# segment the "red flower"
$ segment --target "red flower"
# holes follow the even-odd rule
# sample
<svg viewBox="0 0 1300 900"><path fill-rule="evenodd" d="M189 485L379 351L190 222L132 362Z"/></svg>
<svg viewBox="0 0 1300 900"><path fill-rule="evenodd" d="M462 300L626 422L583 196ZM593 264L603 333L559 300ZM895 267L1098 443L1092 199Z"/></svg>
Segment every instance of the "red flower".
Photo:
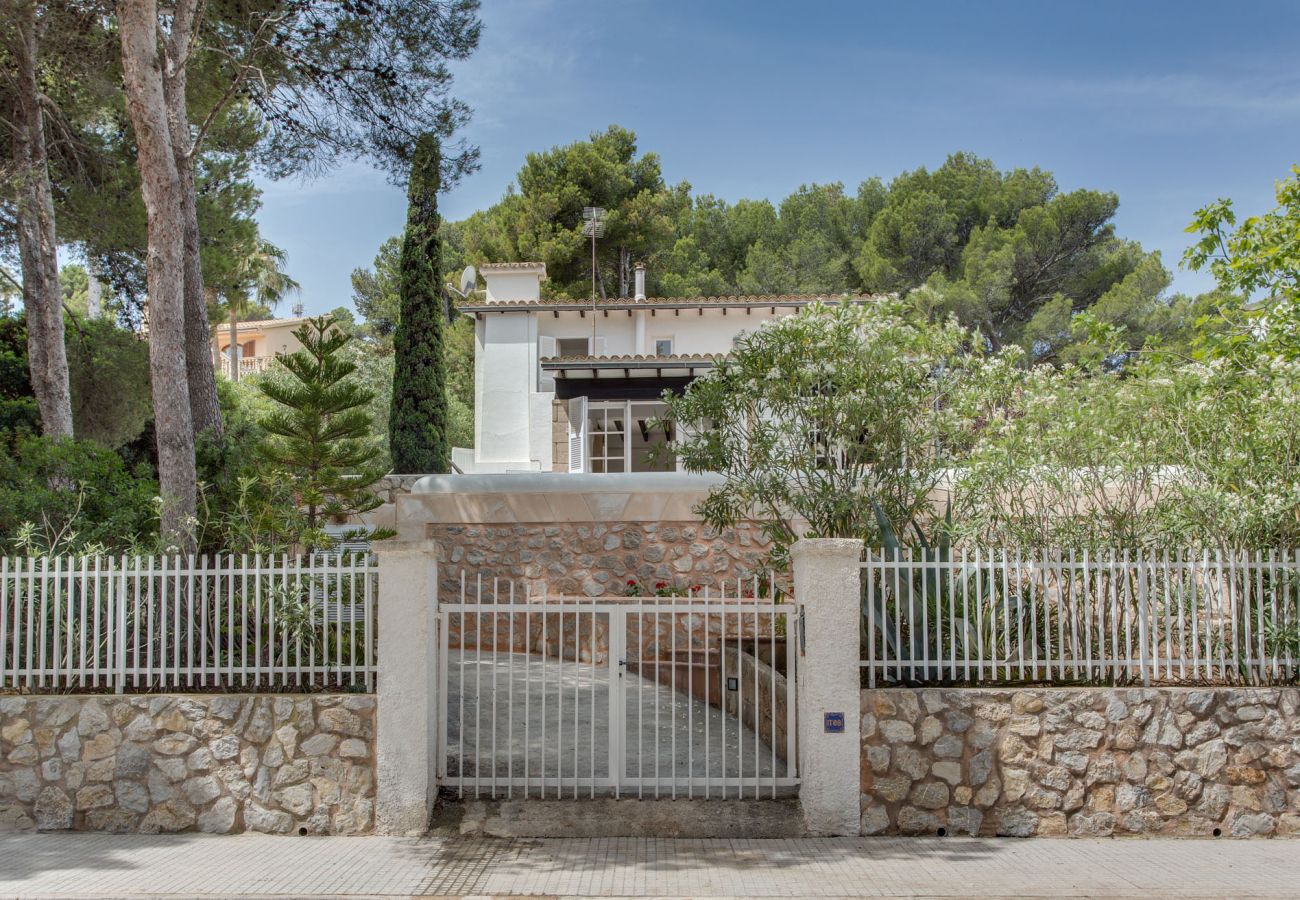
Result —
<svg viewBox="0 0 1300 900"><path fill-rule="evenodd" d="M655 587L657 589L662 589L667 586L666 582L656 582Z"/></svg>
<svg viewBox="0 0 1300 900"><path fill-rule="evenodd" d="M630 579L625 583L629 586L634 586L637 584L636 583L635 579Z"/></svg>

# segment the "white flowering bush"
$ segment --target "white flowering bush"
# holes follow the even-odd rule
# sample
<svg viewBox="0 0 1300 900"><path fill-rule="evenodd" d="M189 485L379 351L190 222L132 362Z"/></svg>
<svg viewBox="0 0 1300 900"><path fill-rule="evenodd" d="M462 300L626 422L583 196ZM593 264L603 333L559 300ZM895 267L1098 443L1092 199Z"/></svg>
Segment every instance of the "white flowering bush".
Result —
<svg viewBox="0 0 1300 900"><path fill-rule="evenodd" d="M1166 542L1178 540L1187 545L1247 549L1300 547L1300 361L1261 353L1250 360L1218 360L1181 366L1170 378L1173 398L1159 413L1161 430L1169 436L1170 452L1178 457L1181 472L1159 509L1159 519Z"/></svg>
<svg viewBox="0 0 1300 900"><path fill-rule="evenodd" d="M868 306L811 306L794 316L774 320L740 339L731 357L670 402L679 455L688 470L719 472L726 478L699 509L707 521L721 528L743 519L760 523L780 551L800 536L857 537L874 544L887 542L875 509L903 542L936 544L938 530L957 544L1051 549L1286 549L1300 547L1300 361L1263 349L1189 361L1169 354L1142 354L1118 373L1103 365L1027 367L1020 350L986 354L977 338L953 323L928 323L899 303ZM951 487L951 517L934 501Z"/></svg>
<svg viewBox="0 0 1300 900"><path fill-rule="evenodd" d="M745 518L759 523L780 552L799 536L879 538L876 504L901 528L929 514L928 498L950 463L950 454L970 442L972 423L959 413L976 405L956 396L971 389L985 363L977 341L955 323L929 324L890 300L873 306L811 305L796 315L771 321L740 338L730 358L669 401L669 415L677 427L676 453L689 471L722 473L726 480L699 509L707 522L722 528Z"/></svg>
<svg viewBox="0 0 1300 900"><path fill-rule="evenodd" d="M1076 369L1016 369L986 383L995 391L981 399L987 416L978 438L955 472L955 537L984 544L1040 548L1259 548L1296 546L1300 536L1300 365L1262 354L1250 362L1157 360L1140 365L1124 375Z"/></svg>

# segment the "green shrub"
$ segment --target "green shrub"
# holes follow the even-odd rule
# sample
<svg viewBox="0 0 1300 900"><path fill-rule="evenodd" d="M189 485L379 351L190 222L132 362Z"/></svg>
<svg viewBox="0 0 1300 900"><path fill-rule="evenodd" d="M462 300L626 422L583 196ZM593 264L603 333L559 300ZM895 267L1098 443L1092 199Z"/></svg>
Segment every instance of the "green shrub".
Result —
<svg viewBox="0 0 1300 900"><path fill-rule="evenodd" d="M0 457L0 548L7 552L120 552L150 544L157 532L154 501L158 493L157 481L145 465L130 469L118 454L93 442L28 436L17 439L13 454Z"/></svg>

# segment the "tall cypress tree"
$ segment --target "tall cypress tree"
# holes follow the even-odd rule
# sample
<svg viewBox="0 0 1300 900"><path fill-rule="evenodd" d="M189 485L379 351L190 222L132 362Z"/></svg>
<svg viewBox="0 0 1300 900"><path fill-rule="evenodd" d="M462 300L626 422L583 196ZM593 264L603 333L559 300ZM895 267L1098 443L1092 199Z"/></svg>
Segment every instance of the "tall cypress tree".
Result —
<svg viewBox="0 0 1300 900"><path fill-rule="evenodd" d="M390 449L394 472L407 474L448 472L451 452L446 437L448 420L443 347L445 319L440 262L441 244L436 196L440 186L440 151L437 136L427 132L420 137L414 154L408 189L408 216L400 259L400 316L394 337L394 379L390 423Z"/></svg>

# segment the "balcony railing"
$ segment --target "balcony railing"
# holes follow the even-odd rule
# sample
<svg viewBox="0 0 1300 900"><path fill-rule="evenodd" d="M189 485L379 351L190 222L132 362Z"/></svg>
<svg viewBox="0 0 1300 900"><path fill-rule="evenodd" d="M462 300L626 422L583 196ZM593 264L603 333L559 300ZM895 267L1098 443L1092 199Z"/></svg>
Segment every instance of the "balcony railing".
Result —
<svg viewBox="0 0 1300 900"><path fill-rule="evenodd" d="M269 368L277 357L273 355L265 355L263 356L243 356L238 361L238 375L242 377L262 372ZM221 373L228 378L232 378L231 361L228 354L223 354L220 358Z"/></svg>

